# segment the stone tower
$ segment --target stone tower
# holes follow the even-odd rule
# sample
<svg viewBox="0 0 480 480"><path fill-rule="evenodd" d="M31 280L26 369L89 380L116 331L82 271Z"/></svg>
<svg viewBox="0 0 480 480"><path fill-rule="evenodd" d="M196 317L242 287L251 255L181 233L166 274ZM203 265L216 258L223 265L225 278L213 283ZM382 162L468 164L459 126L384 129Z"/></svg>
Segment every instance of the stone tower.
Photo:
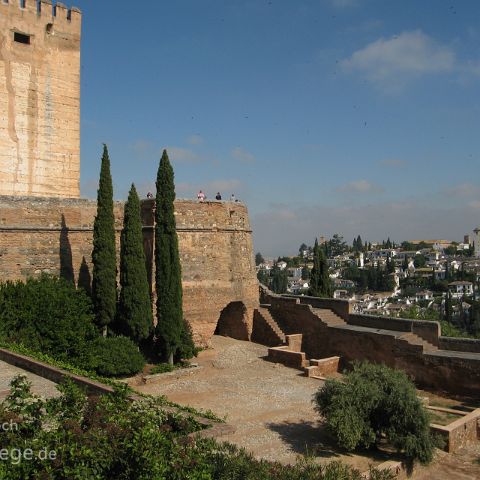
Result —
<svg viewBox="0 0 480 480"><path fill-rule="evenodd" d="M480 227L479 227L474 230L474 256L476 257L480 257Z"/></svg>
<svg viewBox="0 0 480 480"><path fill-rule="evenodd" d="M80 194L80 62L81 12L75 8L70 9L58 2L53 6L51 0L0 0L0 195L56 197L78 198Z"/></svg>

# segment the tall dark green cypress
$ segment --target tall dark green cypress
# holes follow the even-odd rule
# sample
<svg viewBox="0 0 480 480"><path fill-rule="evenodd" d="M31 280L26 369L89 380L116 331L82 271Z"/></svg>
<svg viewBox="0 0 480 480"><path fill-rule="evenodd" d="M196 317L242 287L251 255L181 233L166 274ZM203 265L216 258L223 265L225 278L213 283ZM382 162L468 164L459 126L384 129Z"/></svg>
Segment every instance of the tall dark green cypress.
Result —
<svg viewBox="0 0 480 480"><path fill-rule="evenodd" d="M157 300L157 317L156 334L160 354L172 364L174 357L180 349L182 342L182 332L184 328L182 300L182 294L181 271L178 248L178 242L174 212L175 189L174 184L174 173L165 149L161 158L156 181L155 240L155 262L156 272L155 276Z"/></svg>
<svg viewBox="0 0 480 480"><path fill-rule="evenodd" d="M113 201L113 190L110 169L110 161L107 146L104 145L97 198L97 212L94 223L92 260L93 264L92 297L97 324L106 336L107 328L114 321L116 309L117 295L116 272L117 274Z"/></svg>
<svg viewBox="0 0 480 480"><path fill-rule="evenodd" d="M150 336L153 328L153 318L143 242L140 202L135 186L132 184L127 201L124 208L124 223L121 238L120 261L120 283L121 287L117 312L117 327L119 331L139 344Z"/></svg>
<svg viewBox="0 0 480 480"><path fill-rule="evenodd" d="M316 238L313 253L313 268L311 272L310 281L309 295L319 297L332 297L332 289L331 282L328 271L328 266L325 254L324 249L318 245L318 241Z"/></svg>

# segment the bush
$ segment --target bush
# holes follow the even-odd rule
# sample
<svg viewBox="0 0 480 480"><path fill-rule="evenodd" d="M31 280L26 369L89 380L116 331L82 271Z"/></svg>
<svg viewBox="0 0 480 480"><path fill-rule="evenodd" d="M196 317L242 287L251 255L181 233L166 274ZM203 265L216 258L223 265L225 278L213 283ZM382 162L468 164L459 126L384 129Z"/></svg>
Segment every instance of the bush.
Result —
<svg viewBox="0 0 480 480"><path fill-rule="evenodd" d="M68 382L60 388L61 396L56 399L43 400L32 395L24 378L16 378L14 382L14 391L9 400L0 403L0 422L8 422L13 417L20 427L17 432L1 432L2 448L7 452L24 452L28 448L34 452L32 460L18 462L13 458L4 459L0 464L0 478L12 480L37 479L127 479L136 480L159 479L185 480L189 479L256 480L362 480L361 473L337 461L323 466L307 460L292 465L288 465L256 459L250 454L232 445L218 443L212 439L191 438L187 435L203 428L191 415L167 412L159 399L150 397L135 401L129 401L124 390L117 389L114 394L88 398L79 388ZM390 472L380 472L373 470L371 480L392 480L395 476ZM42 460L35 455L40 449L55 453L55 460ZM36 404L33 429L31 410L32 403Z"/></svg>
<svg viewBox="0 0 480 480"><path fill-rule="evenodd" d="M152 375L157 374L168 373L173 371L177 368L173 365L171 365L167 363L161 363L156 365L150 370L149 374Z"/></svg>
<svg viewBox="0 0 480 480"><path fill-rule="evenodd" d="M180 344L177 351L174 359L178 362L182 360L186 360L196 356L200 350L200 348L196 347L193 339L193 335L191 327L189 323L184 319L183 324L182 330L180 338Z"/></svg>
<svg viewBox="0 0 480 480"><path fill-rule="evenodd" d="M91 344L90 349L85 359L84 368L93 370L100 375L109 376L126 376L133 375L142 370L145 364L145 359L133 341L126 337L119 336L115 337L99 337Z"/></svg>
<svg viewBox="0 0 480 480"><path fill-rule="evenodd" d="M25 283L19 282L8 282L0 285L0 337L9 342L22 344L31 349L49 354L60 360L70 360L81 357L85 354L88 345L98 334L93 322L94 317L91 303L83 289L76 290L72 284L63 279L44 275L37 279L28 279Z"/></svg>
<svg viewBox="0 0 480 480"><path fill-rule="evenodd" d="M434 442L429 430L429 415L417 397L414 385L404 373L384 366L364 362L354 364L353 370L345 375L344 383L334 380L327 380L324 386L313 396L317 411L325 418L328 427L341 447L351 450L361 447L377 446L383 436L394 447L410 459L417 459L424 463L431 461L434 447Z"/></svg>

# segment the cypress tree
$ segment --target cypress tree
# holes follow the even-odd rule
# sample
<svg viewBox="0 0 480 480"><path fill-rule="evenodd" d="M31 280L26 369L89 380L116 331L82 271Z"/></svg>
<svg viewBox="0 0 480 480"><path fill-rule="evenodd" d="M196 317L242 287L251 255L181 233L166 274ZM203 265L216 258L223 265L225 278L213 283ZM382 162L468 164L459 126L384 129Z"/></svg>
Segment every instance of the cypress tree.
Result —
<svg viewBox="0 0 480 480"><path fill-rule="evenodd" d="M310 281L309 295L319 297L331 297L332 295L331 281L328 272L328 267L324 251L324 249L318 245L318 241L316 238L313 253L313 268L311 272Z"/></svg>
<svg viewBox="0 0 480 480"><path fill-rule="evenodd" d="M287 292L288 284L288 277L286 269L281 270L276 262L272 270L272 277L271 288L273 292L278 294L282 294Z"/></svg>
<svg viewBox="0 0 480 480"><path fill-rule="evenodd" d="M92 260L93 264L92 298L97 324L103 331L106 336L108 326L114 321L116 309L117 295L116 272L116 255L113 201L113 190L110 169L110 161L107 146L104 145L97 198L97 212L94 223Z"/></svg>
<svg viewBox="0 0 480 480"><path fill-rule="evenodd" d="M178 243L174 213L175 190L174 185L174 173L165 149L161 158L156 180L155 241L155 252L157 308L157 319L156 334L160 352L172 365L174 357L181 347L184 325L182 303L181 269L179 260Z"/></svg>
<svg viewBox="0 0 480 480"><path fill-rule="evenodd" d="M448 323L452 323L453 311L452 303L452 299L450 291L448 291L445 300L445 319Z"/></svg>
<svg viewBox="0 0 480 480"><path fill-rule="evenodd" d="M148 338L153 328L153 320L143 243L142 226L140 211L140 201L133 183L124 210L124 223L121 238L120 263L120 283L121 287L117 312L117 326L119 331L133 340L138 344Z"/></svg>

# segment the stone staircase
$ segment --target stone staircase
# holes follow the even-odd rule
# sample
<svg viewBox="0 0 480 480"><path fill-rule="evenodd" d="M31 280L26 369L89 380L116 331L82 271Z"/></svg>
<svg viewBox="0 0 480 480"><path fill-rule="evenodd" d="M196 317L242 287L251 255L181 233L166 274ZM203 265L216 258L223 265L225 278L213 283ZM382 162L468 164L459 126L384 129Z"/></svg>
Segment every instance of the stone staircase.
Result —
<svg viewBox="0 0 480 480"><path fill-rule="evenodd" d="M424 352L434 352L439 350L438 347L423 339L417 335L411 332L407 332L397 337L397 340L403 341L408 343L408 344L421 346Z"/></svg>
<svg viewBox="0 0 480 480"><path fill-rule="evenodd" d="M344 325L348 324L340 317L331 310L318 308L312 308L311 309L314 314L324 323L328 326L335 326Z"/></svg>
<svg viewBox="0 0 480 480"><path fill-rule="evenodd" d="M325 325L329 328L335 328L357 330L366 332L387 333L395 337L396 341L402 342L421 348L423 353L430 353L439 351L438 347L411 332L404 332L389 330L384 330L368 327L363 327L349 324L338 315L329 309L310 307L312 313ZM308 367L310 363L297 344L294 349L290 344L294 337L299 337L301 340L301 335L285 335L273 317L269 310L270 304L263 304L256 310L270 330L275 339L278 339L278 344L273 346L277 346L282 352L282 356L287 354L291 355L295 352L302 355L303 360L294 358L292 362L279 361L279 363L289 364L297 368ZM312 360L312 366L317 366L318 360ZM281 352L271 352L279 354Z"/></svg>
<svg viewBox="0 0 480 480"><path fill-rule="evenodd" d="M284 345L286 342L286 336L272 316L268 308L270 305L260 305L255 311L255 315L260 315L263 320L265 324L270 330L269 334L274 338L278 339L278 345Z"/></svg>

